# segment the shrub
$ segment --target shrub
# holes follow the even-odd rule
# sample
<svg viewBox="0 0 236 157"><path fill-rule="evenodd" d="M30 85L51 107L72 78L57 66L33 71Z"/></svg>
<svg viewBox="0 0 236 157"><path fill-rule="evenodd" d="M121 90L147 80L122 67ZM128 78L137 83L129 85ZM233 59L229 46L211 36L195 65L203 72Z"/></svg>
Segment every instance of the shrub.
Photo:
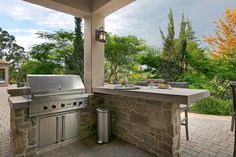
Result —
<svg viewBox="0 0 236 157"><path fill-rule="evenodd" d="M201 100L193 105L190 109L191 113L192 112L203 114L221 115L223 115L227 116L231 115L232 109L232 100L223 100L218 98L212 97L211 97Z"/></svg>

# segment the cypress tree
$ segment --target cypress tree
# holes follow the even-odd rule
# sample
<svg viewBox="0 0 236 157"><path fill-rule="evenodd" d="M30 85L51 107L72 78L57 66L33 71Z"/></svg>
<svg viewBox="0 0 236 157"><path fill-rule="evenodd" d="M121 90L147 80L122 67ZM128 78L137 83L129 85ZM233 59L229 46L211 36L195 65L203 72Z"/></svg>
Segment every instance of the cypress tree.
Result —
<svg viewBox="0 0 236 157"><path fill-rule="evenodd" d="M84 41L83 38L83 34L81 30L82 24L82 19L79 17L75 17L75 36L73 44L73 48L74 48L72 53L68 58L66 62L67 66L67 73L73 74L80 75L83 80L84 72L84 49L83 45Z"/></svg>
<svg viewBox="0 0 236 157"><path fill-rule="evenodd" d="M187 42L188 38L186 30L187 22L185 20L184 15L183 13L180 26L180 30L178 42L177 56L176 61L179 66L183 68L179 69L181 70L180 73L182 73L182 71L185 67L185 61L187 53Z"/></svg>
<svg viewBox="0 0 236 157"><path fill-rule="evenodd" d="M175 39L174 19L172 10L170 9L168 16L169 20L167 31L167 35L165 36L162 30L160 28L160 31L163 43L163 49L161 59L162 57L162 62L159 71L163 74L161 74L164 79L171 81L176 81L177 78L183 73L186 68L186 59L188 54L187 50L187 46L189 41L192 41L196 42L195 32L192 31L192 27L191 24L189 20L185 20L184 13L182 16L180 27L179 37Z"/></svg>
<svg viewBox="0 0 236 157"><path fill-rule="evenodd" d="M160 31L163 43L163 51L162 55L163 59L165 59L167 61L173 62L171 61L175 60L175 41L174 36L175 38L174 22L173 13L171 9L170 10L168 15L169 21L167 30L167 32L168 30L166 38L162 30L160 28Z"/></svg>

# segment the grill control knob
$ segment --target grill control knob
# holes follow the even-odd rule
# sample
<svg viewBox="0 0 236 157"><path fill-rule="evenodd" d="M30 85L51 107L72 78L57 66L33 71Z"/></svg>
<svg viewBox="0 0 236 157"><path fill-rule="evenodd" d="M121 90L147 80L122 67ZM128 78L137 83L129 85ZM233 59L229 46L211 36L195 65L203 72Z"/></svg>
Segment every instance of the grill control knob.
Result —
<svg viewBox="0 0 236 157"><path fill-rule="evenodd" d="M45 110L49 109L48 108L48 106L46 105L42 108Z"/></svg>
<svg viewBox="0 0 236 157"><path fill-rule="evenodd" d="M61 107L65 107L65 104L63 103L62 102Z"/></svg>
<svg viewBox="0 0 236 157"><path fill-rule="evenodd" d="M82 105L84 103L81 101L80 100L79 105Z"/></svg>
<svg viewBox="0 0 236 157"><path fill-rule="evenodd" d="M77 102L73 102L73 105L76 106L77 104Z"/></svg>
<svg viewBox="0 0 236 157"><path fill-rule="evenodd" d="M55 103L54 105L53 103L52 108L55 109L56 107Z"/></svg>

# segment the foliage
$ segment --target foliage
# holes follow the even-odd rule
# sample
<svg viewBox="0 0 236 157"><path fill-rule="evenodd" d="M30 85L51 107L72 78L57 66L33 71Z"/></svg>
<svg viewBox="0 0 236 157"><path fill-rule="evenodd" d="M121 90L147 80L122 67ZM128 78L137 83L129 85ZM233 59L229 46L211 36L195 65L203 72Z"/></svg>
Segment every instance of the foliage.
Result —
<svg viewBox="0 0 236 157"><path fill-rule="evenodd" d="M187 47L188 55L186 61L186 65L187 69L178 79L178 81L185 81L189 83L192 88L208 89L210 90L212 95L219 98L224 99L228 99L231 97L229 87L229 80L235 80L236 76L235 70L236 66L236 60L234 59L229 61L225 60L219 59L212 60L209 56L207 51L201 48L197 47L196 43L190 42Z"/></svg>
<svg viewBox="0 0 236 157"><path fill-rule="evenodd" d="M210 36L208 37L204 37L205 41L209 43L211 47L212 56L213 58L217 58L222 57L220 58L226 59L231 58L233 54L232 55L232 51L236 46L236 9L230 11L230 9L226 9L225 11L225 15L224 19L219 18L218 21L214 22L216 24L215 37Z"/></svg>
<svg viewBox="0 0 236 157"><path fill-rule="evenodd" d="M29 53L31 59L22 66L22 73L20 80L24 79L26 73L53 74L63 73L72 74L79 74L83 79L83 35L81 29L81 25L82 19L78 17L75 17L75 31L71 32L60 30L52 33L42 32L37 33L38 37L47 40L43 43L39 44L32 47ZM34 64L34 66L30 66Z"/></svg>
<svg viewBox="0 0 236 157"><path fill-rule="evenodd" d="M195 33L192 29L192 25L189 20L188 18L186 21L183 13L181 22L180 27L179 37L177 41L177 52L175 60L176 64L181 68L180 74L182 74L184 69L185 71L187 68L186 62L188 55L188 50L187 50L189 43L194 43L196 46L197 44L195 40L196 40ZM197 49L197 46L196 47Z"/></svg>
<svg viewBox="0 0 236 157"><path fill-rule="evenodd" d="M5 59L3 60L10 61L11 63L11 65L17 66L17 68L21 61L25 56L24 48L16 44L15 38L14 36L9 34L8 32L4 30L0 27L0 59Z"/></svg>
<svg viewBox="0 0 236 157"><path fill-rule="evenodd" d="M71 45L72 45L74 37L74 35L72 32L68 32L60 30L60 31L55 32L53 33L41 32L37 33L39 36L39 38L46 39L46 42L42 43L43 44L34 45L29 53L32 58L45 63L51 61L55 63L56 64L61 64L65 62L65 55L73 50Z"/></svg>
<svg viewBox="0 0 236 157"><path fill-rule="evenodd" d="M179 36L178 38L175 38L175 34L174 21L172 10L170 10L169 15L169 22L167 30L168 32L166 36L164 34L162 30L160 30L161 35L163 42L163 51L157 56L150 55L148 56L144 56L143 59L142 64L147 66L147 71L151 72L156 78L162 78L166 80L167 81L175 81L185 72L183 71L187 69L186 65L188 53L187 48L189 42L192 42L197 44L195 40L196 39L193 30L192 32L192 28L191 24L188 19L186 20L184 16L184 14L182 17Z"/></svg>
<svg viewBox="0 0 236 157"><path fill-rule="evenodd" d="M175 48L176 48L175 45L175 36L174 21L173 14L172 10L170 10L168 15L169 21L167 30L168 32L166 38L162 30L160 29L161 36L163 41L163 51L162 55L163 59L165 59L167 61L173 62L171 61L175 60L176 53Z"/></svg>
<svg viewBox="0 0 236 157"><path fill-rule="evenodd" d="M230 97L229 82L229 80L236 80L236 69L235 71L236 65L236 10L235 8L232 12L228 9L226 9L224 19L219 19L216 23L215 21L216 27L215 37L209 36L211 37L204 37L204 40L210 44L211 48L211 58L212 58L211 62L213 63L214 67L214 78L211 80L214 80L213 86L215 86L217 90L216 89L217 94L216 95L221 98L226 99Z"/></svg>
<svg viewBox="0 0 236 157"><path fill-rule="evenodd" d="M43 32L37 33L41 39L42 38L43 38L47 40L47 41L41 44L36 45L32 47L31 51L29 52L32 59L34 59L41 62L45 64L49 63L49 64L53 63L55 64L55 68L59 68L60 69L65 62L67 54L70 53L72 53L73 49L72 45L74 37L74 36L73 32L68 32L60 30L61 31L59 31L52 33ZM48 72L46 71L45 71L46 73Z"/></svg>
<svg viewBox="0 0 236 157"><path fill-rule="evenodd" d="M16 43L15 38L14 36L9 34L8 32L4 30L0 27L0 59L3 59L9 62L10 62L9 68L9 72L10 82L15 81L16 79L17 72L19 69L23 61L25 60L26 56L25 52L23 47L22 47L17 44Z"/></svg>
<svg viewBox="0 0 236 157"><path fill-rule="evenodd" d="M72 74L76 74L81 76L82 80L83 79L84 73L84 57L83 38L83 34L81 28L82 23L82 19L78 17L75 17L75 37L73 41L73 48L74 46L73 52L68 54L65 61L66 67L66 73Z"/></svg>
<svg viewBox="0 0 236 157"><path fill-rule="evenodd" d="M50 62L45 63L40 61L34 60L29 60L22 65L20 70L18 74L17 81L26 82L26 75L29 74L60 74L64 72L60 71L63 68L58 68L58 65L54 63L49 61Z"/></svg>
<svg viewBox="0 0 236 157"><path fill-rule="evenodd" d="M160 56L161 50L155 48L149 47L145 49L146 53L147 54L142 55L140 58L141 62L140 63L145 66L144 72L146 72L147 74L147 72L151 74L150 78L158 78L159 72L159 68L157 68L161 66L161 58Z"/></svg>
<svg viewBox="0 0 236 157"><path fill-rule="evenodd" d="M230 100L222 100L218 98L212 97L211 97L201 100L195 104L191 107L190 111L197 113L205 114L222 115L228 116L231 115L232 109L232 101Z"/></svg>
<svg viewBox="0 0 236 157"><path fill-rule="evenodd" d="M128 75L131 75L138 60L138 55L142 53L142 49L143 51L145 49L145 45L143 40L141 40L134 36L120 37L120 36L108 34L106 39L105 52L105 60L106 58L105 65L105 76L107 81L110 82L117 80L124 77L128 77Z"/></svg>
<svg viewBox="0 0 236 157"><path fill-rule="evenodd" d="M196 40L195 33L192 29L191 24L188 19L186 21L183 14L181 22L179 37L177 38L174 37L175 33L174 26L173 14L170 9L169 17L168 32L166 37L161 30L161 34L163 41L163 48L162 52L153 54L154 53L148 53L142 57L142 62L140 63L146 67L145 71L151 72L153 78L162 78L168 81L184 81L188 82L191 88L195 88L206 89L210 90L212 95L218 98L224 99L228 99L231 97L229 87L229 80L236 80L236 54L235 49L231 49L231 58L223 59L220 57L212 59L210 56L210 53L208 49L204 49L199 47L199 42Z"/></svg>
<svg viewBox="0 0 236 157"><path fill-rule="evenodd" d="M231 97L231 95L229 85L230 80L236 80L236 46L232 51L231 55L231 59L222 59L220 58L214 59L215 69L215 80L217 81L215 85L216 86L218 87L218 95L220 98L227 99Z"/></svg>
<svg viewBox="0 0 236 157"><path fill-rule="evenodd" d="M40 37L39 38L45 39L47 40L43 43L39 44L33 46L29 52L29 60L25 61L21 68L20 73L19 71L18 81L25 81L26 77L26 74L52 74L65 73L65 61L68 55L72 53L73 49L73 45L74 33L72 32L68 32L60 30L61 31L53 32L54 33L40 32L36 34Z"/></svg>

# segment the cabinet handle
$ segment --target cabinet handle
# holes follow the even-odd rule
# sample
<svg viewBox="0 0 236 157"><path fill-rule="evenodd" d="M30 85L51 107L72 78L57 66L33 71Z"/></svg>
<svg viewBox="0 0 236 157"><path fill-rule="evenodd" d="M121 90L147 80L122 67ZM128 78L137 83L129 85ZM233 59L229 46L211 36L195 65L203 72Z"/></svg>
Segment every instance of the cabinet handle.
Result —
<svg viewBox="0 0 236 157"><path fill-rule="evenodd" d="M65 116L62 116L62 141L66 140L65 139Z"/></svg>
<svg viewBox="0 0 236 157"><path fill-rule="evenodd" d="M59 132L59 117L56 117L56 143L59 143L60 141L59 135L60 137Z"/></svg>

